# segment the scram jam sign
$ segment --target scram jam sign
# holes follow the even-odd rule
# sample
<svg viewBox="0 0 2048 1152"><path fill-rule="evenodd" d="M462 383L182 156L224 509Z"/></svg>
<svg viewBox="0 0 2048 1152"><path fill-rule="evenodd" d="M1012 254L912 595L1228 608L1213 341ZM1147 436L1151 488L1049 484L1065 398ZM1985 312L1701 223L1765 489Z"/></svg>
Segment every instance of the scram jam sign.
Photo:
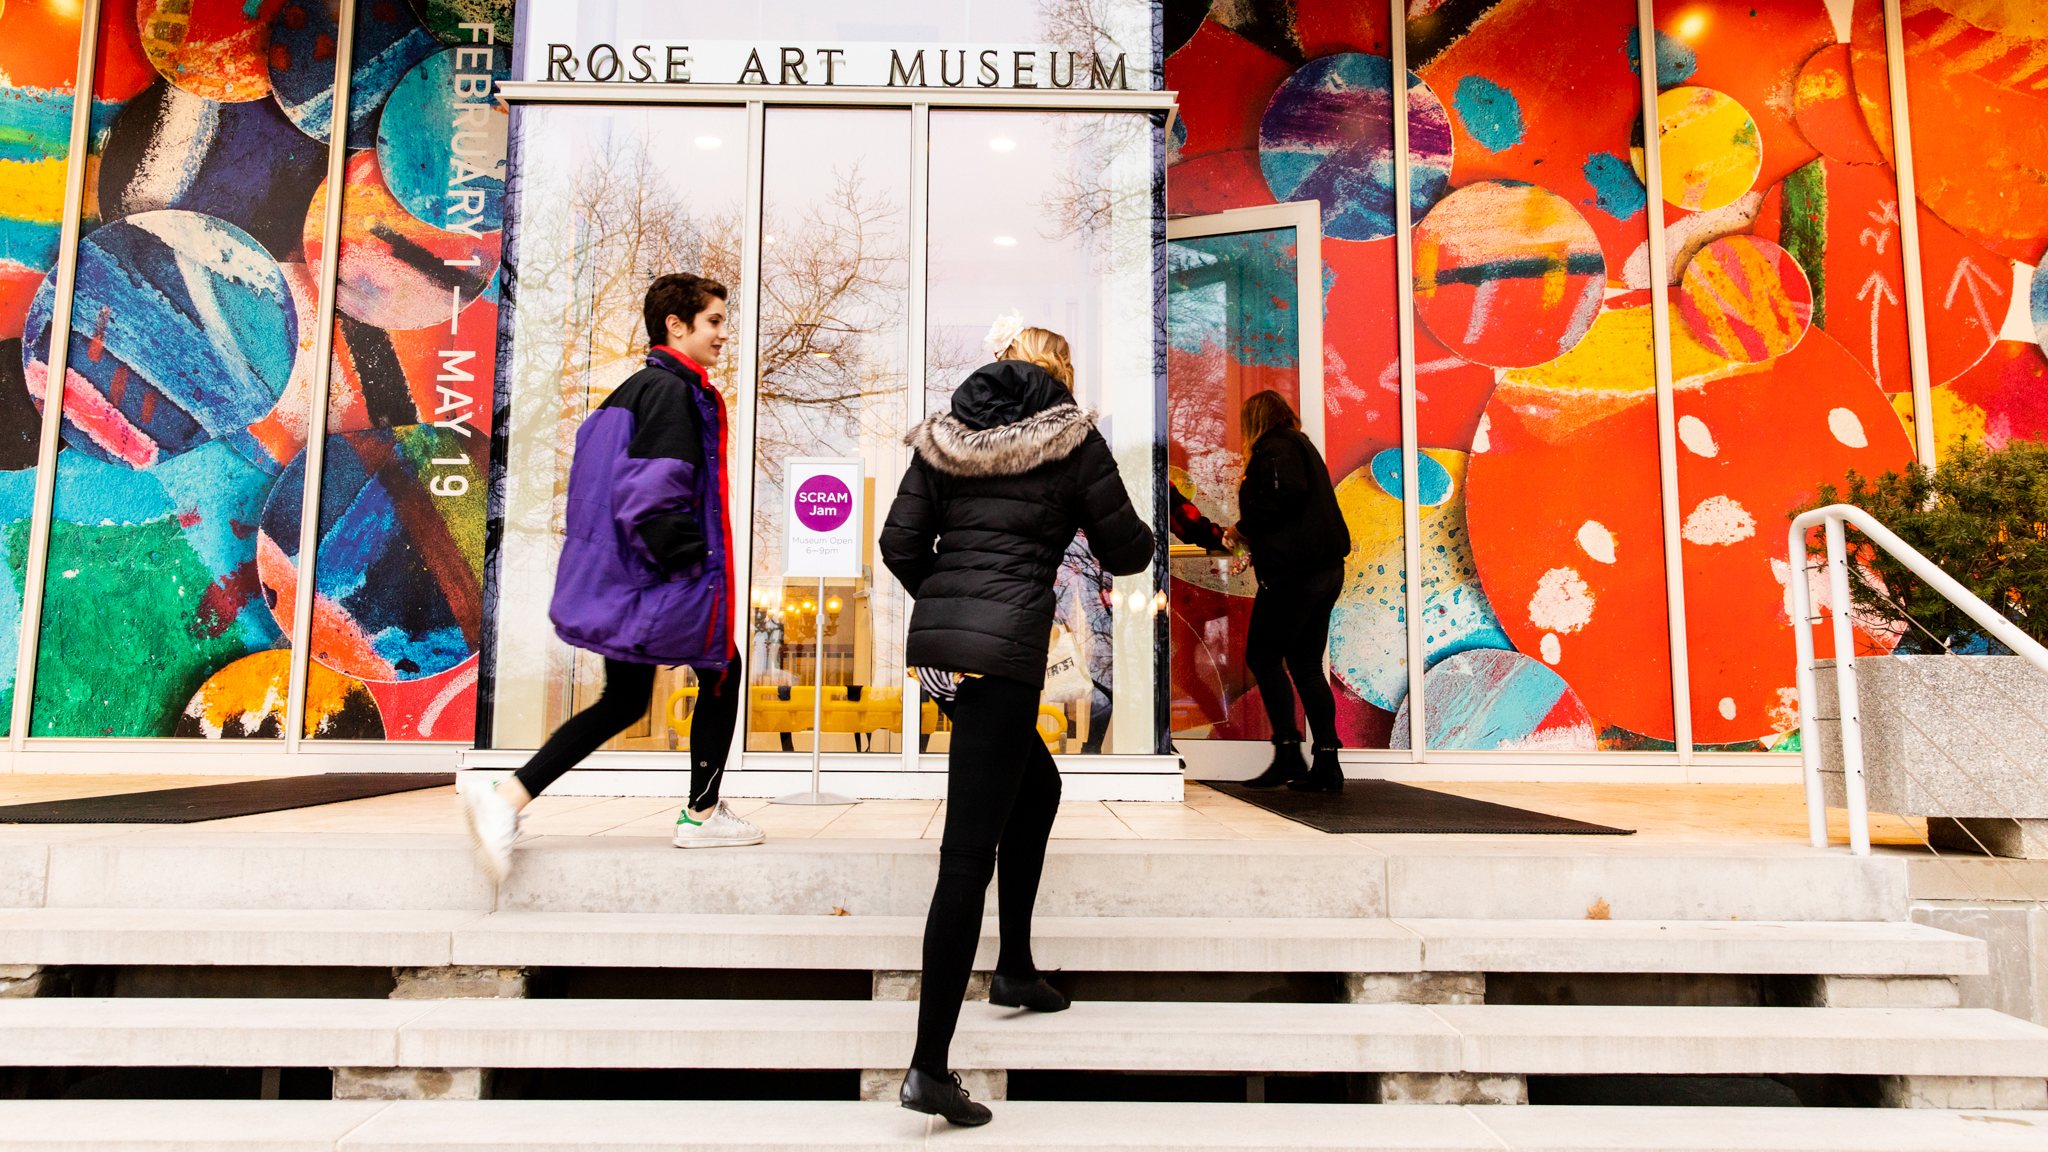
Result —
<svg viewBox="0 0 2048 1152"><path fill-rule="evenodd" d="M1126 53L1083 52L1046 45L896 45L850 42L832 46L763 44L740 41L699 41L693 44L662 42L623 44L534 43L530 45L526 74L554 82L643 83L727 83L744 85L1119 90L1132 89ZM1140 68L1140 88L1149 86Z"/></svg>
<svg viewBox="0 0 2048 1152"><path fill-rule="evenodd" d="M864 558L863 492L862 463L856 458L789 458L785 462L784 485L785 492L784 575L788 577L832 578L859 578L862 574Z"/></svg>
<svg viewBox="0 0 2048 1152"><path fill-rule="evenodd" d="M813 532L828 532L842 524L851 513L852 496L847 486L836 477L829 474L818 474L809 479L795 494L795 512L803 527Z"/></svg>

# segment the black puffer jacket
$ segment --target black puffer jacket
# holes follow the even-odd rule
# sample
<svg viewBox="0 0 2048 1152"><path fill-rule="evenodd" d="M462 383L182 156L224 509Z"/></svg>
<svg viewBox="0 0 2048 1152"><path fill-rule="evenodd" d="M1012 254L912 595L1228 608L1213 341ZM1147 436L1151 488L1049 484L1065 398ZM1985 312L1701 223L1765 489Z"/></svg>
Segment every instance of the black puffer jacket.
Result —
<svg viewBox="0 0 2048 1152"><path fill-rule="evenodd" d="M1351 552L1352 543L1323 459L1308 437L1294 429L1274 429L1261 436L1253 448L1239 492L1240 520L1235 529L1248 545L1256 575L1261 584L1338 567Z"/></svg>
<svg viewBox="0 0 2048 1152"><path fill-rule="evenodd" d="M1093 419L1049 373L1027 362L1004 360L979 368L953 395L951 412L926 419L905 438L915 451L878 541L886 564L916 600L905 659L910 666L998 676L1042 687L1055 606L1054 577L1068 544L1080 529L1102 567L1116 576L1142 572L1154 559L1154 537L1131 504L1115 462Z"/></svg>

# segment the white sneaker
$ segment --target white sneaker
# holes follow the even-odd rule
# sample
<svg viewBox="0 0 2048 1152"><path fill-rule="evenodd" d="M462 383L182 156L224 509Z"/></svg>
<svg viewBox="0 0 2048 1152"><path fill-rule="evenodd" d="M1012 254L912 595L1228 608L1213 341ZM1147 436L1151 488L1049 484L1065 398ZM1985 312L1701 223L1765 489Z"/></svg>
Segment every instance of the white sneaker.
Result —
<svg viewBox="0 0 2048 1152"><path fill-rule="evenodd" d="M511 849L518 835L520 816L497 792L494 784L481 775L458 778L457 793L475 856L481 869L496 882L501 883L508 877L512 866Z"/></svg>
<svg viewBox="0 0 2048 1152"><path fill-rule="evenodd" d="M712 813L701 823L691 818L686 807L679 813L673 845L680 848L727 847L761 844L765 839L765 833L758 827L735 814L724 801L720 801Z"/></svg>

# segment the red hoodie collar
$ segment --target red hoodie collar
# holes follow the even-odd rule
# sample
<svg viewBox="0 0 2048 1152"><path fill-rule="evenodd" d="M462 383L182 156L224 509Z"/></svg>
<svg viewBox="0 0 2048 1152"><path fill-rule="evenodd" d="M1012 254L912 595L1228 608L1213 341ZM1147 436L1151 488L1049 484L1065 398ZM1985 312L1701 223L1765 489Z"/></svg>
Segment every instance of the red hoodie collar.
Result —
<svg viewBox="0 0 2048 1152"><path fill-rule="evenodd" d="M656 353L661 353L674 360L681 366L686 367L695 372L701 381L708 385L709 381L709 374L707 370L681 351L669 345L661 344L650 347L650 359Z"/></svg>

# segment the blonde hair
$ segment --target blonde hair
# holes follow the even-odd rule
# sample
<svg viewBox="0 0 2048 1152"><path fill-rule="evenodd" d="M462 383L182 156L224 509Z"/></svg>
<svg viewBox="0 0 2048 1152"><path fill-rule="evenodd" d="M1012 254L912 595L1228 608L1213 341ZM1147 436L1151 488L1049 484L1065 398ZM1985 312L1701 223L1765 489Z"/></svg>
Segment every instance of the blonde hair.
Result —
<svg viewBox="0 0 2048 1152"><path fill-rule="evenodd" d="M1063 336L1042 328L1028 327L1019 332L997 358L1019 360L1034 364L1044 369L1071 391L1073 385L1074 374L1069 343Z"/></svg>
<svg viewBox="0 0 2048 1152"><path fill-rule="evenodd" d="M1298 416L1284 396L1276 390L1267 389L1256 393L1244 400L1239 418L1244 451L1249 452L1259 439L1276 428L1296 429L1300 427Z"/></svg>

